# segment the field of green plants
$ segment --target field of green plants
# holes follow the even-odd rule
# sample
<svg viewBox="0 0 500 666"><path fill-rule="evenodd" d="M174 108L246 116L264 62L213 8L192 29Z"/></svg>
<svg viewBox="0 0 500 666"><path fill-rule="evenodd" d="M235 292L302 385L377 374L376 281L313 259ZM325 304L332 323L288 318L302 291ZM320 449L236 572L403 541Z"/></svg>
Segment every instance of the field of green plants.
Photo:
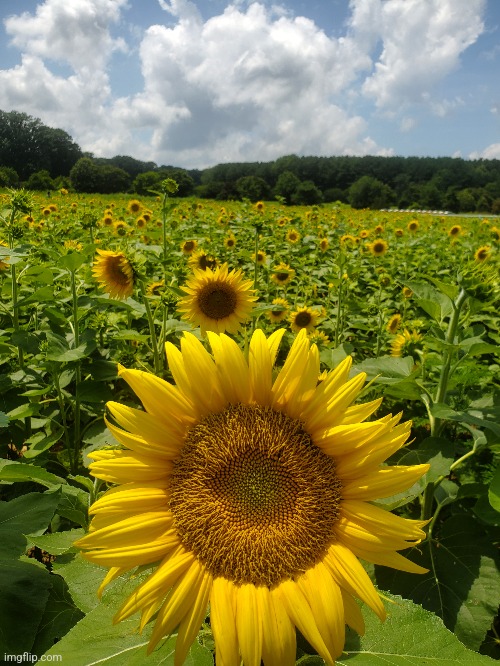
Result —
<svg viewBox="0 0 500 666"><path fill-rule="evenodd" d="M89 508L112 484L89 474L90 453L118 443L103 418L108 400L140 408L139 399L118 374L118 366L145 371L174 383L164 352L165 342L179 347L185 331L190 331L210 350L185 284L199 285L201 271L240 270L248 298L228 334L246 353L253 330L262 329L266 337L282 327L285 331L275 366L281 367L301 328L318 347L321 373L335 369L348 355L352 357L351 377L365 371L368 382L357 400L364 403L384 398L375 418L400 413L413 423L409 442L389 458L390 465L431 464L428 472L408 490L374 503L403 517L426 520L427 540L402 553L428 573L410 573L367 562L362 563L381 594L388 616L383 624L363 603L364 637L348 629L343 653L336 664L483 664L500 659L500 466L500 219L352 209L342 204L290 208L275 202L222 202L177 198L168 189L150 197L78 195L62 190L48 197L19 190L0 193L0 363L0 658L26 653L66 664L174 664L175 632L146 657L151 622L140 634L138 615L113 625L112 618L152 565L147 563L129 571L119 571L99 599L97 592L108 569L82 558L75 542L89 530ZM184 663L205 666L214 663L214 638L208 614ZM297 639L297 663L310 666L325 662L300 634Z"/></svg>

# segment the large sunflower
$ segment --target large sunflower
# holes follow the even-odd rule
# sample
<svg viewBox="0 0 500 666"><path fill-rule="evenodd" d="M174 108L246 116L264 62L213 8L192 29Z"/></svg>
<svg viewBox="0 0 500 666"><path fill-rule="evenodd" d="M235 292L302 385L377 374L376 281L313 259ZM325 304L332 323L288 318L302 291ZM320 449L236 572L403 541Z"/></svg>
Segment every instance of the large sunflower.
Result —
<svg viewBox="0 0 500 666"><path fill-rule="evenodd" d="M241 270L229 272L227 263L213 271L195 270L193 275L181 289L188 294L179 301L178 308L184 318L201 327L202 334L208 331L235 333L239 328L241 323L249 318L255 299L253 295L252 282L243 279Z"/></svg>
<svg viewBox="0 0 500 666"><path fill-rule="evenodd" d="M212 357L194 335L185 332L180 351L169 342L165 349L176 386L142 371L119 368L119 372L141 399L144 411L113 402L108 403L107 425L124 448L92 453L91 474L105 481L118 484L93 503L91 532L77 542L87 560L110 568L102 586L137 566L151 565L152 573L123 604L114 619L118 622L140 611L140 628L156 617L148 649L150 653L161 639L177 629L175 665L181 665L206 615L208 602L218 665L239 666L240 656L245 665L290 666L296 662L295 626L330 666L343 649L345 623L363 634L363 618L353 597L360 597L382 620L386 616L382 602L358 558L417 574L425 571L396 552L422 542L424 521L404 519L370 503L375 499L395 495L417 482L429 465L387 467L380 464L403 445L410 434L410 423L399 424L400 414L367 422L382 400L352 405L366 380L363 372L349 379L350 356L318 383L320 355L303 330L297 335L283 367L272 382L273 368L283 330L276 331L268 338L258 329L251 338L247 359L229 336L208 333Z"/></svg>
<svg viewBox="0 0 500 666"><path fill-rule="evenodd" d="M135 277L133 267L127 258L123 253L97 249L97 257L93 265L93 274L99 283L102 289L112 297L120 299L125 299L132 295L135 281Z"/></svg>

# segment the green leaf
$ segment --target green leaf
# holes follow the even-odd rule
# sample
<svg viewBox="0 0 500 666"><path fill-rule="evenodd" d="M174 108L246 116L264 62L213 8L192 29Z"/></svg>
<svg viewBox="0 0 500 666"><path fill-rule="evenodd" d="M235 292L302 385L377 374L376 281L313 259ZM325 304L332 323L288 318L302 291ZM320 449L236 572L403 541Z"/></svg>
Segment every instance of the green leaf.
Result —
<svg viewBox="0 0 500 666"><path fill-rule="evenodd" d="M25 652L30 652L42 617L45 609L52 583L50 574L47 570L27 562L14 560L0 560L0 644L2 648L2 655L7 654L20 655Z"/></svg>
<svg viewBox="0 0 500 666"><path fill-rule="evenodd" d="M442 403L435 403L431 408L431 413L437 418L465 423L491 430L495 435L500 436L500 425L492 421L477 417L464 411L457 412L448 406Z"/></svg>
<svg viewBox="0 0 500 666"><path fill-rule="evenodd" d="M76 556L65 562L63 558L58 557L53 564L53 571L63 577L67 584L71 596L76 606L86 614L99 604L99 600L97 596L97 591L106 573L106 569L83 559L79 553Z"/></svg>
<svg viewBox="0 0 500 666"><path fill-rule="evenodd" d="M408 558L429 569L429 573L418 576L376 566L376 580L380 587L409 598L442 617L446 626L468 647L478 650L498 610L498 600L500 596L500 579L498 575L499 555L482 528L470 515L453 515L445 522L436 537L405 554Z"/></svg>
<svg viewBox="0 0 500 666"><path fill-rule="evenodd" d="M49 472L42 467L35 466L35 465L16 462L11 462L0 469L0 480L12 482L19 481L32 481L39 483L47 488L51 488L65 483L64 479Z"/></svg>
<svg viewBox="0 0 500 666"><path fill-rule="evenodd" d="M491 505L496 511L500 512L500 464L496 470L494 475L491 481L488 491L488 498Z"/></svg>
<svg viewBox="0 0 500 666"><path fill-rule="evenodd" d="M46 359L59 362L66 362L77 361L90 355L96 348L96 344L95 340L89 340L82 343L77 348L70 348L65 338L48 331L46 335L47 339L47 346Z"/></svg>
<svg viewBox="0 0 500 666"><path fill-rule="evenodd" d="M128 341L132 340L140 342L147 342L149 339L149 335L141 334L137 331L133 330L126 329L126 330L117 331L113 333L113 340L121 340Z"/></svg>
<svg viewBox="0 0 500 666"><path fill-rule="evenodd" d="M336 661L337 666L456 666L460 664L471 666L493 666L494 660L467 649L444 625L440 618L407 600L397 596L387 595L392 602L387 605L388 617L383 624L365 605L362 609L366 628L365 636L360 637L351 630L347 631L346 642L343 654Z"/></svg>
<svg viewBox="0 0 500 666"><path fill-rule="evenodd" d="M146 648L152 629L152 624L148 625L141 635L137 632L138 618L135 616L115 625L112 624L112 618L122 603L137 587L148 574L140 574L131 579L121 578L103 594L102 601L71 629L66 636L45 654L50 655L61 654L63 663L67 662L74 666L89 666L97 663L109 666L140 666L144 664L170 666L174 664L174 650L176 637L172 636L159 645L150 656L146 658ZM195 641L184 663L185 666L213 666L212 653ZM101 581L103 572L101 568Z"/></svg>
<svg viewBox="0 0 500 666"><path fill-rule="evenodd" d="M105 402L113 399L113 394L110 388L104 382L93 380L86 380L78 385L77 394L81 401L93 403Z"/></svg>
<svg viewBox="0 0 500 666"><path fill-rule="evenodd" d="M355 366L355 370L359 372L366 372L368 381L375 378L377 383L395 383L410 376L414 367L415 363L414 359L410 356L401 358L386 356L375 359L367 359L361 363Z"/></svg>
<svg viewBox="0 0 500 666"><path fill-rule="evenodd" d="M83 529L79 528L61 532L57 532L40 536L36 536L28 535L28 540L34 545L52 555L61 555L70 551L76 552L77 548L73 545L74 541L82 537L85 533Z"/></svg>
<svg viewBox="0 0 500 666"><path fill-rule="evenodd" d="M54 300L54 290L53 286L48 285L38 289L34 292L25 298L21 299L18 303L18 307L23 307L28 304L33 303L45 303Z"/></svg>
<svg viewBox="0 0 500 666"><path fill-rule="evenodd" d="M0 428L3 428L8 427L9 423L10 420L8 415L1 411L0 412Z"/></svg>
<svg viewBox="0 0 500 666"><path fill-rule="evenodd" d="M58 261L58 265L62 268L64 268L72 272L76 271L87 259L85 255L74 252L69 252L68 254L60 256Z"/></svg>
<svg viewBox="0 0 500 666"><path fill-rule="evenodd" d="M31 459L39 455L50 448L61 439L63 432L63 428L59 428L56 432L50 435L47 435L43 432L37 432L25 442L30 445L29 449L23 453L24 459Z"/></svg>
<svg viewBox="0 0 500 666"><path fill-rule="evenodd" d="M50 581L52 585L44 611L40 621L37 633L31 652L39 656L49 649L58 641L83 617L83 613L75 607L70 595L65 581L58 575L50 575Z"/></svg>
<svg viewBox="0 0 500 666"><path fill-rule="evenodd" d="M8 502L0 502L0 558L19 557L26 549L26 539L25 534L39 535L43 533L52 519L61 495L60 489L56 492L36 493L30 493L23 495Z"/></svg>
<svg viewBox="0 0 500 666"><path fill-rule="evenodd" d="M61 499L58 506L57 512L62 516L70 520L83 527L87 527L88 521L89 493L82 489L69 485L63 485Z"/></svg>
<svg viewBox="0 0 500 666"><path fill-rule="evenodd" d="M442 322L444 318L451 314L453 310L453 302L449 296L428 284L411 281L405 284L413 291L415 298L415 302L420 307L437 322Z"/></svg>

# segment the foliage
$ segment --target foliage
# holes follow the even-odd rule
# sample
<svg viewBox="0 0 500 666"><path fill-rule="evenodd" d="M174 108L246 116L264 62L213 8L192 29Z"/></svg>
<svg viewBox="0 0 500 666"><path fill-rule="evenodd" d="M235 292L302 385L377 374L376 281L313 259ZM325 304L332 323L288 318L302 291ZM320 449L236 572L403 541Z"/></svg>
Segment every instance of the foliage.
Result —
<svg viewBox="0 0 500 666"><path fill-rule="evenodd" d="M0 646L9 654L63 655L72 663L144 663L149 628L137 634L137 617L113 627L110 619L133 582L126 573L112 583L100 603L96 594L104 570L84 561L72 544L88 527L88 507L107 487L89 476L87 453L116 443L103 420L106 400L133 403L130 391L117 376L117 363L154 372L172 381L161 350L167 340L177 345L188 325L180 319L175 305L192 267L179 246L193 239L206 253L253 278L258 294L256 313L249 329L259 325L267 334L285 326L284 355L294 339L288 318L277 324L269 316L274 298L284 299L290 309L306 306L318 313L320 369L333 369L348 354L354 355L354 373L365 371L370 381L362 400L385 399L376 417L401 412L414 423L411 443L392 457L391 464L431 463L429 473L408 492L377 502L404 516L428 520L428 540L406 555L429 571L421 576L367 565L367 570L384 595L389 616L384 625L362 608L367 630L362 638L350 632L339 664L486 664L500 658L498 635L500 493L499 360L499 227L497 219L361 210L337 203L298 207L282 203L218 202L173 198L167 169L157 184L158 197L140 198L55 191L51 195L14 190L3 196L1 211L6 246L0 246L0 361L2 365L0 433ZM133 263L137 285L131 297L117 302L98 289L91 269L97 248L123 252ZM213 642L208 618L186 663L203 666L212 663ZM76 180L95 188L102 165L83 157L75 167ZM313 164L292 156L275 163L304 183ZM311 666L322 663L309 645L299 640L297 663ZM147 659L152 663L172 663L172 636ZM282 287L270 278L280 262L289 265L295 275ZM455 176L443 167L434 187L449 187ZM384 239L388 249L379 257L370 250L374 239ZM411 184L394 175L395 190L402 195ZM214 182L224 184L223 173L233 178L238 169L223 168ZM251 258L257 248L268 257L259 265ZM433 178L429 164L419 162L423 176ZM489 248L485 260L474 259L478 248ZM349 186L346 174L335 175L344 190ZM286 239L292 228L301 236L294 244ZM235 336L241 346L250 330ZM225 243L230 234L237 241L232 248ZM246 177L258 178L259 164ZM470 186L461 181L458 192Z"/></svg>

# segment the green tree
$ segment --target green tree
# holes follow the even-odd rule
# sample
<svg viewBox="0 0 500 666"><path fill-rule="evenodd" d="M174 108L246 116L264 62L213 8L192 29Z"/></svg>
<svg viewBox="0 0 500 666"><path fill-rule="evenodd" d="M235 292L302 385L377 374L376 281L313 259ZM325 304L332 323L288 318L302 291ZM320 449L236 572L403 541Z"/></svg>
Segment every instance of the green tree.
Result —
<svg viewBox="0 0 500 666"><path fill-rule="evenodd" d="M270 195L270 188L264 179L254 176L245 176L237 180L236 185L236 189L240 197L248 199L252 202L269 199Z"/></svg>
<svg viewBox="0 0 500 666"><path fill-rule="evenodd" d="M393 197L392 190L382 182L375 178L366 175L358 179L349 189L349 202L352 207L357 209L366 208L378 209L386 207L391 204Z"/></svg>
<svg viewBox="0 0 500 666"><path fill-rule="evenodd" d="M72 186L76 192L94 193L99 191L100 180L100 173L99 168L89 157L83 157L73 167L70 172L70 179Z"/></svg>
<svg viewBox="0 0 500 666"><path fill-rule="evenodd" d="M319 188L311 180L307 180L300 183L292 196L292 203L296 205L311 205L323 202L323 197Z"/></svg>
<svg viewBox="0 0 500 666"><path fill-rule="evenodd" d="M43 170L47 170L52 178L61 175L68 175L70 169L82 155L81 150L64 130L47 127L38 119L16 111L8 112L0 111L0 164L15 169L21 180L27 180L32 173Z"/></svg>
<svg viewBox="0 0 500 666"><path fill-rule="evenodd" d="M147 171L136 176L133 182L133 188L136 193L143 196L150 195L152 191L158 190L160 182L164 178L160 172L151 171Z"/></svg>
<svg viewBox="0 0 500 666"><path fill-rule="evenodd" d="M55 189L54 181L47 170L41 170L30 175L27 181L25 186L27 190L45 191L49 191Z"/></svg>
<svg viewBox="0 0 500 666"><path fill-rule="evenodd" d="M274 188L274 195L277 196L282 197L289 206L292 202L292 198L296 192L298 187L300 184L300 179L295 174L288 170L286 170L279 175Z"/></svg>
<svg viewBox="0 0 500 666"><path fill-rule="evenodd" d="M0 187L15 187L19 182L19 176L16 170L10 167L0 167Z"/></svg>

